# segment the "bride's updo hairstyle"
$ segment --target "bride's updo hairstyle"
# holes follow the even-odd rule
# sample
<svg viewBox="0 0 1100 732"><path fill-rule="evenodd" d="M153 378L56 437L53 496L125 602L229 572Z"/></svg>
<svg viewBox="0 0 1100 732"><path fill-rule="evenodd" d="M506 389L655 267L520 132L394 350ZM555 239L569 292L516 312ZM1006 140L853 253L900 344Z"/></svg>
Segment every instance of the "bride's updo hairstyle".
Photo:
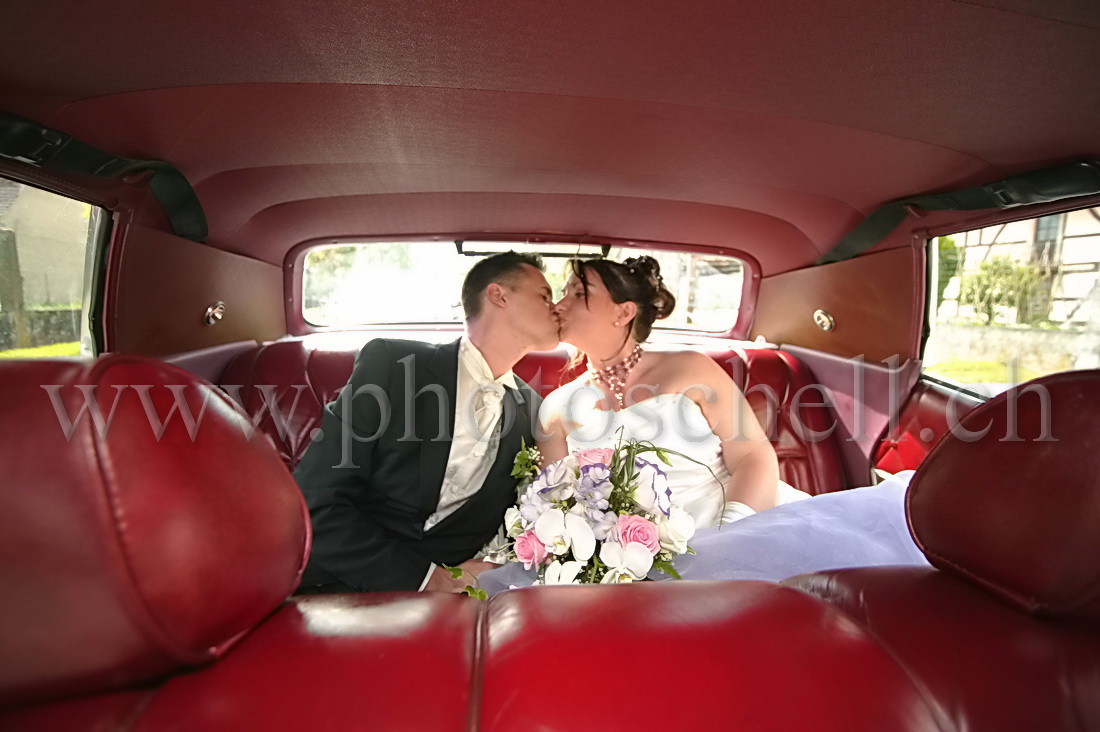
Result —
<svg viewBox="0 0 1100 732"><path fill-rule="evenodd" d="M651 256L642 256L627 259L620 263L605 259L569 260L573 275L581 282L587 303L588 289L588 272L594 272L599 276L614 303L635 302L638 313L630 323L630 332L638 343L645 342L650 335L654 321L669 317L675 306L675 297L664 285L658 261Z"/></svg>

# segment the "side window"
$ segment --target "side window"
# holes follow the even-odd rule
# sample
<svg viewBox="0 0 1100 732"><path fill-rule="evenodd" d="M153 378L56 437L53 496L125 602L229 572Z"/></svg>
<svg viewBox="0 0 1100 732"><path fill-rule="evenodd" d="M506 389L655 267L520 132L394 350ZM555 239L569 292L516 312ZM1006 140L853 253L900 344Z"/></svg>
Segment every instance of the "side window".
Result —
<svg viewBox="0 0 1100 732"><path fill-rule="evenodd" d="M103 210L86 203L8 180L0 179L0 358L43 358L59 356L94 356L94 344L88 318L92 308L92 280L95 269L95 245L103 236L107 219Z"/></svg>
<svg viewBox="0 0 1100 732"><path fill-rule="evenodd" d="M930 242L929 336L924 353L924 373L960 384L989 397L1023 381L1059 371L1100 367L1100 207L981 228L934 239Z"/></svg>

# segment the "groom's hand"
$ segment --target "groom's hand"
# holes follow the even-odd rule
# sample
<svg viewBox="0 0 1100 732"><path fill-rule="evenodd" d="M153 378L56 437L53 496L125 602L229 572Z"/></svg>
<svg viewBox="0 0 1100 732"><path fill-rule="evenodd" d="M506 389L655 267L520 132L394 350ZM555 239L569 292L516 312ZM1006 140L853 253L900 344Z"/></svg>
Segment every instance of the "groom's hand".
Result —
<svg viewBox="0 0 1100 732"><path fill-rule="evenodd" d="M424 591L438 591L454 593L463 593L467 585L476 586L476 578L481 572L498 567L498 565L488 562L477 560L469 560L456 566L464 572L460 578L453 578L450 570L440 566L436 567L424 587Z"/></svg>

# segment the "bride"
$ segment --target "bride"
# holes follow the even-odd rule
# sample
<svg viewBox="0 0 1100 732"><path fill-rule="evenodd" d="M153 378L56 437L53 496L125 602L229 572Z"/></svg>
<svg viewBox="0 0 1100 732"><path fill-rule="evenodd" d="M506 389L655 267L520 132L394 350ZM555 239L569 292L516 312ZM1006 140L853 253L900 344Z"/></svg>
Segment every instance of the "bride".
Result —
<svg viewBox="0 0 1100 732"><path fill-rule="evenodd" d="M705 353L653 351L642 348L656 320L669 316L676 300L663 284L657 260L644 256L619 263L608 260L573 260L563 296L554 309L561 322L560 339L577 347L577 364L586 358L589 368L577 378L548 395L540 411L539 448L546 464L579 449L616 446L623 438L644 440L687 456L670 455L672 466L666 469L673 500L695 518L697 532L691 543L697 555L677 557L676 568L685 579L763 579L775 581L800 573L849 566L927 563L908 535L903 508L904 492L911 473L900 474L878 486L810 497L780 481L776 454L747 401L727 373ZM481 574L481 586L491 592L524 583L515 565Z"/></svg>

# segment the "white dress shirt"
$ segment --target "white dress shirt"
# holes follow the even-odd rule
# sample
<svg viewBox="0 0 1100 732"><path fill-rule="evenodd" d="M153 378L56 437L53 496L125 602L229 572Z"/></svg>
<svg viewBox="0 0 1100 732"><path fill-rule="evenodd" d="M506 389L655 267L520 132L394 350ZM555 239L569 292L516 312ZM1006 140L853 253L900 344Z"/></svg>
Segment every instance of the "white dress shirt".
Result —
<svg viewBox="0 0 1100 732"><path fill-rule="evenodd" d="M499 446L499 436L497 430L502 412L502 401L506 388L517 388L516 379L511 369L495 380L484 357L466 335L459 342L455 417L453 437L436 510L426 520L423 529L427 531L463 505L482 485L496 458ZM421 585L422 590L437 565L432 563Z"/></svg>

